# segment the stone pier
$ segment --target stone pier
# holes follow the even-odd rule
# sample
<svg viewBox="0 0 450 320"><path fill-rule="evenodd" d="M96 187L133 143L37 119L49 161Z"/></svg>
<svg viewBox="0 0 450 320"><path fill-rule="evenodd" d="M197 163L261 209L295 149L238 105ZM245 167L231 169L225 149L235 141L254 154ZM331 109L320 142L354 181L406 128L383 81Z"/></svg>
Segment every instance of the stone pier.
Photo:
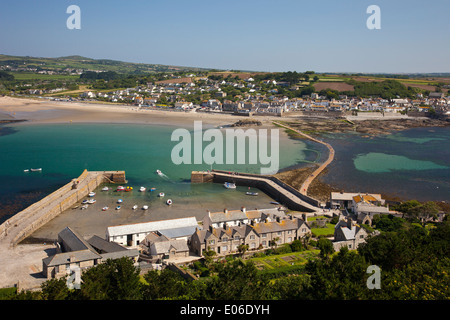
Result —
<svg viewBox="0 0 450 320"><path fill-rule="evenodd" d="M0 247L8 246L13 247L33 233L33 232L41 227L64 211L70 208L98 187L101 183L115 183L126 184L125 171L85 171L78 177L44 198L28 207L10 218L0 225Z"/></svg>

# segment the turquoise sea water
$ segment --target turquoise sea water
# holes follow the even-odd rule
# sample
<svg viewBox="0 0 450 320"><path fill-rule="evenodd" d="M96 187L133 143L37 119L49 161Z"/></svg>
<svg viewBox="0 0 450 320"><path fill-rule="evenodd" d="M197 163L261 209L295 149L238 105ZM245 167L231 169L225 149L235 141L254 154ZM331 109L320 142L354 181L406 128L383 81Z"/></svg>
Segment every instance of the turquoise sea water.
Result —
<svg viewBox="0 0 450 320"><path fill-rule="evenodd" d="M172 142L170 138L175 127L165 126L118 124L67 124L33 125L26 124L4 126L0 132L0 222L80 175L83 170L125 170L130 185L137 189L141 186L154 187L177 199L177 203L185 203L190 206L194 203L203 203L223 205L229 203L229 208L240 208L247 199L244 192L231 195L223 186L215 184L190 185L190 171L212 169L208 164L175 165L171 160L171 151L178 142ZM332 145L337 153L323 180L347 192L373 192L393 195L408 199L448 201L450 197L450 128L418 128L373 138L365 138L356 134L328 134L321 137ZM280 169L293 166L306 166L313 162L322 162L327 155L322 145L307 141L292 140L280 132ZM258 173L261 165L212 165L213 169ZM250 201L261 208L269 205L259 202L257 197ZM42 172L23 172L30 168L43 168ZM166 176L162 178L154 173L156 169L162 170ZM136 192L130 197L147 197ZM238 191L246 191L243 186Z"/></svg>
<svg viewBox="0 0 450 320"><path fill-rule="evenodd" d="M175 197L201 201L206 198L223 197L226 190L223 186L211 184L194 186L190 184L190 175L193 170L219 169L255 173L259 173L261 164L250 165L242 164L229 165L187 164L175 165L171 159L172 148L179 143L170 139L175 127L147 125L113 124L69 124L29 125L20 125L10 126L0 132L8 133L0 136L0 204L0 216L10 216L80 175L84 169L93 170L125 170L128 182L137 191L140 186L153 187ZM307 165L311 162L320 161L323 148L313 143L292 140L280 132L280 168L298 165ZM43 168L42 172L23 172L30 168ZM157 168L165 174L164 178L155 174ZM239 207L238 198L232 205ZM204 142L205 147L210 142Z"/></svg>
<svg viewBox="0 0 450 320"><path fill-rule="evenodd" d="M323 139L332 144L336 152L336 157L325 176L324 181L349 192L373 192L396 196L402 199L417 199L423 201L433 200L438 201L450 201L450 128L416 128L371 138L366 138L356 134L326 134Z"/></svg>

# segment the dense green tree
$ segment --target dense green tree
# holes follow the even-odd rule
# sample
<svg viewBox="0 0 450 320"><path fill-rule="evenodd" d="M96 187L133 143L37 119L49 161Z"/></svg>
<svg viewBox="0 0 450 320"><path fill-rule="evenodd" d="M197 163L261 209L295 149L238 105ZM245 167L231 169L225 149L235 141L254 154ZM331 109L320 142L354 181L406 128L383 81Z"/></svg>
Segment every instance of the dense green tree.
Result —
<svg viewBox="0 0 450 320"><path fill-rule="evenodd" d="M331 241L329 239L325 238L320 238L317 243L317 246L320 250L320 256L324 258L328 258L334 251L333 245Z"/></svg>
<svg viewBox="0 0 450 320"><path fill-rule="evenodd" d="M258 273L258 271L253 263L249 262L246 263L239 259L235 259L230 262L218 262L216 267L217 275L213 276L211 280L208 284L207 295L213 299L226 300L245 299L243 300L263 299L267 298L268 293L268 281L265 277L261 277Z"/></svg>
<svg viewBox="0 0 450 320"><path fill-rule="evenodd" d="M125 257L116 260L109 259L103 263L82 273L82 283L80 293L81 298L95 300L124 300L139 299L141 294L140 285L140 272L139 268L134 267L132 260Z"/></svg>

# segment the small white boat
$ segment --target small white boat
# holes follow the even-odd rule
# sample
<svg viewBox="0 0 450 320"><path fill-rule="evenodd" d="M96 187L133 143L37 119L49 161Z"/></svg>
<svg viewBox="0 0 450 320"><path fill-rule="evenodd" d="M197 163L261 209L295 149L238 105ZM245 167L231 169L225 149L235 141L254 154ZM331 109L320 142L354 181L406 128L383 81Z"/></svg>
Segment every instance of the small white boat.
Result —
<svg viewBox="0 0 450 320"><path fill-rule="evenodd" d="M132 208L133 210L137 210L138 206L136 205L135 204Z"/></svg>
<svg viewBox="0 0 450 320"><path fill-rule="evenodd" d="M84 210L88 208L88 207L87 203L85 206L84 204L81 208L81 210Z"/></svg>
<svg viewBox="0 0 450 320"><path fill-rule="evenodd" d="M82 201L82 204L88 204L89 200L86 199Z"/></svg>
<svg viewBox="0 0 450 320"><path fill-rule="evenodd" d="M142 186L141 186L139 190L141 192L145 192L146 190L146 188Z"/></svg>
<svg viewBox="0 0 450 320"><path fill-rule="evenodd" d="M125 189L126 188L122 186L118 186L117 189L117 191L124 191Z"/></svg>
<svg viewBox="0 0 450 320"><path fill-rule="evenodd" d="M159 169L155 171L157 172L156 173L159 175L163 174L162 173Z"/></svg>
<svg viewBox="0 0 450 320"><path fill-rule="evenodd" d="M102 188L102 191L108 191L109 189L109 188L105 186L105 187Z"/></svg>
<svg viewBox="0 0 450 320"><path fill-rule="evenodd" d="M121 208L121 206L117 206L116 209L116 210L120 210Z"/></svg>
<svg viewBox="0 0 450 320"><path fill-rule="evenodd" d="M169 198L166 202L167 205L172 205L172 200L170 199Z"/></svg>
<svg viewBox="0 0 450 320"><path fill-rule="evenodd" d="M30 170L29 169L25 169L24 172L29 172Z"/></svg>
<svg viewBox="0 0 450 320"><path fill-rule="evenodd" d="M146 206L145 204L142 208L143 210L147 210L148 208L147 204Z"/></svg>
<svg viewBox="0 0 450 320"><path fill-rule="evenodd" d="M235 183L225 182L224 185L225 188L230 189L236 189L236 187Z"/></svg>
<svg viewBox="0 0 450 320"><path fill-rule="evenodd" d="M93 197L97 194L94 192L90 192L89 195L89 197Z"/></svg>
<svg viewBox="0 0 450 320"><path fill-rule="evenodd" d="M246 192L246 195L257 196L258 196L258 193L256 192Z"/></svg>
<svg viewBox="0 0 450 320"><path fill-rule="evenodd" d="M159 193L158 197L159 196L160 197L164 197L165 195L163 192Z"/></svg>
<svg viewBox="0 0 450 320"><path fill-rule="evenodd" d="M31 172L42 171L42 168L38 168L34 169L32 168L29 170L33 171Z"/></svg>
<svg viewBox="0 0 450 320"><path fill-rule="evenodd" d="M109 208L110 207L106 206L102 208L102 211L105 211L109 209Z"/></svg>
<svg viewBox="0 0 450 320"><path fill-rule="evenodd" d="M88 204L92 204L96 203L96 200L94 199L90 199L92 200L88 200L87 204L88 202Z"/></svg>
<svg viewBox="0 0 450 320"><path fill-rule="evenodd" d="M122 199L118 199L117 203L119 203L119 204L123 202L123 200Z"/></svg>

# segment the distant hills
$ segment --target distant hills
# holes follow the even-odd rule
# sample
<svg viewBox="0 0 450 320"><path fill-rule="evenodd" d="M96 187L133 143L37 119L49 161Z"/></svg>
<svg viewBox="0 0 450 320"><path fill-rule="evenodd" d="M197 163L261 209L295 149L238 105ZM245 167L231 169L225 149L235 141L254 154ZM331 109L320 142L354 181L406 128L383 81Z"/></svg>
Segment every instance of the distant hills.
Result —
<svg viewBox="0 0 450 320"><path fill-rule="evenodd" d="M178 66L155 64L135 63L106 59L94 59L77 55L54 58L4 55L0 53L0 66L9 66L14 69L18 68L25 72L34 69L38 71L44 70L60 72L67 69L78 70L103 71L114 71L119 73L132 74L142 74L159 72L194 71L207 71L211 69L191 67Z"/></svg>

